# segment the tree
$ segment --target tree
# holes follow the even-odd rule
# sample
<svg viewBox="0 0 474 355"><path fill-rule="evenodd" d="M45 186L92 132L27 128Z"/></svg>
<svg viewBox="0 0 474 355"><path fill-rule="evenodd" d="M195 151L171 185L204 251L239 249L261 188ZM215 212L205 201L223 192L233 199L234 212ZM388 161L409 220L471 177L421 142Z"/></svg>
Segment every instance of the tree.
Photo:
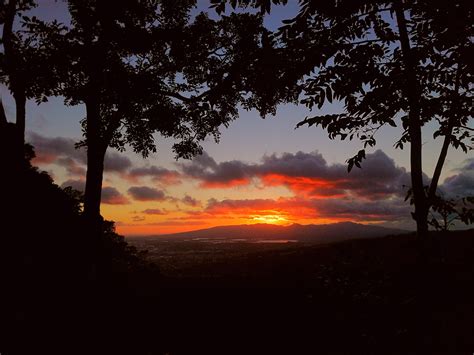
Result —
<svg viewBox="0 0 474 355"><path fill-rule="evenodd" d="M437 230L442 231L447 231L454 226L454 221L460 221L466 224L470 224L474 223L474 210L472 207L474 203L474 197L470 196L459 199L453 199L455 198L447 199L440 195L437 195L432 203L432 209L428 223Z"/></svg>
<svg viewBox="0 0 474 355"><path fill-rule="evenodd" d="M48 96L52 95L54 85L53 74L50 69L50 58L48 57L49 51L45 48L41 48L30 33L26 30L25 25L30 19L25 14L29 10L37 6L33 0L9 0L8 2L0 1L0 22L3 26L2 37L3 51L0 58L0 81L8 86L12 94L15 101L16 110L15 119L18 138L22 143L24 142L26 121L26 100L33 98L39 103L46 101ZM23 19L19 29L15 30L14 25L16 19ZM58 24L52 23L51 27Z"/></svg>
<svg viewBox="0 0 474 355"><path fill-rule="evenodd" d="M178 157L188 158L201 151L200 142L210 135L218 140L220 126L225 126L237 116L237 104L245 101L243 76L247 52L251 53L258 45L262 28L261 19L250 14L232 15L214 21L202 13L192 17L190 11L196 6L196 1L117 1L112 7L108 2L96 0L68 0L72 26L43 31L35 21L30 21L30 28L48 48L54 48L56 71L61 74L59 94L66 98L66 103L70 105L85 104L87 113L83 122L84 140L81 144L87 147L87 173L84 206L84 215L96 225L100 224L100 205L104 158L106 150L111 147L123 150L127 145L145 157L156 150L153 133L177 139L173 149Z"/></svg>
<svg viewBox="0 0 474 355"><path fill-rule="evenodd" d="M399 118L404 131L395 146L401 149L408 143L410 147L411 186L415 210L412 215L415 220L420 241L426 241L428 226L428 213L435 202L439 180L449 147L460 148L466 152L471 149L473 140L469 123L472 118L472 51L472 37L473 33L472 4L464 0L440 4L422 0L366 1L339 1L322 2L302 1L297 17L285 21L273 38L274 46L283 57L293 57L292 65L278 69L292 72L287 74L290 80L282 81L285 86L275 85L276 90L292 90L286 98L289 102L297 97L311 110L316 106L320 109L325 103L340 99L344 104L344 111L338 114L308 117L297 125L319 125L328 131L330 138L359 138L365 147L376 145L376 132L384 125L396 126ZM422 128L430 121L437 121L438 127L434 134L434 138L441 136L444 140L434 173L426 189L424 185L422 163ZM269 1L233 1L233 5L260 6L263 11L269 11ZM361 149L358 154L348 160L349 172L355 164L358 168L365 157L365 149ZM215 0L213 5L222 7L223 1ZM296 77L297 85L291 80Z"/></svg>
<svg viewBox="0 0 474 355"><path fill-rule="evenodd" d="M3 230L0 236L0 278L2 282L2 291L0 295L0 336L2 353L28 354L37 351L41 353L58 353L74 340L83 347L86 353L98 353L97 347L105 345L106 353L141 353L137 348L138 337L132 341L110 340L116 337L117 331L133 324L133 330L146 319L135 306L146 300L135 292L153 294L159 288L159 270L143 257L147 254L126 243L124 237L116 234L113 222L103 221L103 233L104 251L101 256L105 276L99 285L89 275L90 265L86 257L90 251L90 246L84 238L86 232L81 214L82 206L82 194L70 188L61 189L48 174L31 165L31 160L35 156L33 147L26 143L21 161L11 162L17 157L9 154L15 139L10 130L15 128L14 123L7 123L5 130L0 130L0 153L3 165L0 189L3 204L2 215ZM59 338L49 340L52 330ZM22 342L25 337L36 341ZM123 307L128 302L133 306Z"/></svg>

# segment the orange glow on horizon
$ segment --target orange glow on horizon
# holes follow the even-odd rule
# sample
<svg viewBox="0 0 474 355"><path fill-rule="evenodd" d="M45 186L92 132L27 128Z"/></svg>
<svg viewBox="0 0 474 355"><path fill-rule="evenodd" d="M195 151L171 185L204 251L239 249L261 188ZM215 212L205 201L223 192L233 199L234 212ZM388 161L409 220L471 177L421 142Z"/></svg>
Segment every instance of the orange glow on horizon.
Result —
<svg viewBox="0 0 474 355"><path fill-rule="evenodd" d="M299 218L293 215L278 213L273 214L268 212L259 215L258 210L255 214L236 216L207 217L205 218L181 217L181 219L173 219L155 223L147 223L146 221L142 223L117 223L117 232L126 236L143 235L149 235L172 234L221 226L236 225L261 224L267 224L284 226L288 226L295 223L303 225L312 224L328 224L342 222L353 222L365 224L375 224L386 221L386 218L378 215L379 219L357 220L347 217L319 217L309 218L305 217Z"/></svg>
<svg viewBox="0 0 474 355"><path fill-rule="evenodd" d="M277 212L278 213L272 214L260 214L250 215L248 220L252 223L263 223L267 224L284 225L290 224L290 223L286 216Z"/></svg>
<svg viewBox="0 0 474 355"><path fill-rule="evenodd" d="M219 181L203 181L197 184L189 185L184 184L168 188L178 190L181 196L191 189L198 189L192 194L201 202L199 206L192 206L184 204L181 199L177 198L159 202L159 210L163 213L155 214L144 213L153 203L153 208L158 207L158 202L141 202L133 201L130 205L118 206L104 206L110 219L118 221L117 226L117 231L125 235L148 235L171 234L228 225L259 224L268 224L284 226L294 224L325 224L351 220L352 216L343 215L331 216L320 212L318 201L340 197L346 197L346 191L340 188L341 180L329 181L322 177L287 176L273 173L260 175L255 179L244 177L223 183ZM210 193L213 198L205 202ZM271 189L270 194L262 193ZM281 190L271 190L279 187ZM373 221L377 219L371 216Z"/></svg>
<svg viewBox="0 0 474 355"><path fill-rule="evenodd" d="M313 215L312 217L297 214L296 211L291 212L279 210L257 210L250 212L248 211L236 212L230 215L219 214L217 215L192 215L173 217L155 222L148 220L138 223L117 223L117 232L128 236L139 235L148 235L171 234L228 225L268 224L274 225L287 226L295 223L304 225L307 224L324 224L348 221L351 219L345 218L332 218Z"/></svg>

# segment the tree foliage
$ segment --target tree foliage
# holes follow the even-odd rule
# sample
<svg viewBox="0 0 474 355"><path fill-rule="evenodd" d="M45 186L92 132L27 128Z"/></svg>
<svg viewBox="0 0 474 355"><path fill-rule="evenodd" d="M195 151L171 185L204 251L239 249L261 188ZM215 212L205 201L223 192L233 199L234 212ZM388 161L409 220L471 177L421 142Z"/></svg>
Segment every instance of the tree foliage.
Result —
<svg viewBox="0 0 474 355"><path fill-rule="evenodd" d="M233 8L235 8L238 6L244 7L259 8L262 14L270 13L272 4L277 5L283 5L287 4L288 0L229 0L231 1L225 0L211 0L211 8L214 8L216 12L220 14L225 12L227 3Z"/></svg>
<svg viewBox="0 0 474 355"><path fill-rule="evenodd" d="M420 0L412 1L394 0L390 1L328 1L324 2L300 1L300 11L296 17L283 21L283 25L273 37L275 46L284 58L292 58L291 66L284 62L277 72L292 72L286 75L287 81L274 82L274 90L292 92L286 99L297 97L310 110L320 110L324 104L337 100L343 104L343 110L335 114L321 114L305 118L297 126L320 126L327 131L331 139L359 139L364 147L347 161L349 172L354 166L360 167L365 155L365 149L376 144L377 132L384 126L401 126L402 132L394 146L401 149L410 144L410 156L413 194L418 231L422 234L426 233L428 210L435 204L437 187L449 146L468 152L473 148L472 128L468 125L472 118L473 96L473 68L472 64L473 10L471 2L462 0L446 3L436 3ZM425 189L423 181L421 129L429 123L438 125L432 138L443 137L443 145L429 187ZM243 1L232 2L236 6L261 6L261 2ZM265 2L265 11L271 2Z"/></svg>
<svg viewBox="0 0 474 355"><path fill-rule="evenodd" d="M219 20L212 20L203 12L192 18L190 11L195 7L196 1L163 1L159 5L155 2L119 2L112 8L101 9L98 1L83 2L70 0L69 5L72 21L71 28L64 27L54 35L43 38L64 57L58 67L62 69L61 92L65 97L67 104L74 105L87 102L92 92L99 94L100 117L100 138L113 147L122 150L126 144L145 156L156 150L153 133L177 139L174 149L177 156L188 158L201 150L198 143L211 134L217 139L219 135L218 128L237 117L237 105L242 99L243 86L241 80L244 67L243 53L251 53L257 49L262 28L260 18L247 14L232 14ZM85 119L83 126L86 132L88 123Z"/></svg>
<svg viewBox="0 0 474 355"><path fill-rule="evenodd" d="M401 119L403 134L395 145L402 149L410 140L408 125L409 102L404 92L407 82L404 72L404 64L394 17L393 1L374 4L363 2L354 5L338 2L318 6L308 2L303 6L299 15L280 29L283 41L302 56L314 73L307 71L303 86L303 103L310 109L336 99L344 102L344 111L339 114L308 117L298 125L319 125L328 130L330 138L359 138L365 147L376 144L374 133L384 125L397 126L397 118ZM416 77L420 85L421 125L436 119L440 124L433 137L450 135L452 146L462 148L465 152L469 148L470 136L467 124L472 115L472 66L468 56L472 49L471 37L472 31L470 5L465 2L434 7L428 2L419 1L407 9L410 17L408 25L411 44L417 60ZM354 161L361 162L362 155Z"/></svg>
<svg viewBox="0 0 474 355"><path fill-rule="evenodd" d="M123 150L128 146L145 157L156 150L155 134L175 139L173 149L177 158L189 158L202 151L199 142L210 136L218 140L220 127L224 126L237 117L237 107L239 103L248 103L251 98L244 96L246 83L243 78L248 61L245 57L258 49L263 28L260 17L249 14L232 14L213 21L204 12L192 17L191 11L196 7L196 1L163 1L159 2L119 1L112 8L99 1L81 1L69 0L68 4L72 20L71 26L42 28L42 24L31 20L29 25L32 32L36 33L39 41L56 52L55 69L60 75L59 85L61 94L69 105L84 103L87 109L87 115L83 122L84 140L81 144L88 146L89 162L101 160L108 146ZM94 194L96 204L99 190L95 187L93 193L86 183L86 211L88 207L88 196ZM94 177L88 175L88 180L101 180L102 168L99 163Z"/></svg>
<svg viewBox="0 0 474 355"><path fill-rule="evenodd" d="M38 42L36 36L29 30L28 25L31 21L42 23L36 17L28 15L29 11L37 6L34 0L12 0L0 2L0 22L3 26L1 41L3 47L0 56L0 81L7 86L15 100L16 108L15 117L17 129L22 140L24 140L26 117L26 99L34 99L38 104L47 101L48 96L55 95L56 81L51 66L51 50ZM57 22L52 22L50 26L58 26Z"/></svg>

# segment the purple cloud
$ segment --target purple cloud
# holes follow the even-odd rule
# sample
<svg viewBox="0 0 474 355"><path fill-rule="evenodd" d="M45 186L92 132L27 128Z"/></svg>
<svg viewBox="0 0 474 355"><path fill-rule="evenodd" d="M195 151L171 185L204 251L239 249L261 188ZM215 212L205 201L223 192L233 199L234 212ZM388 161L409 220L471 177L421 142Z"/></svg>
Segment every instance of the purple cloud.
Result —
<svg viewBox="0 0 474 355"><path fill-rule="evenodd" d="M121 194L118 190L113 187L103 187L102 190L101 199L102 203L107 204L116 205L120 205L129 204L130 202L126 197Z"/></svg>
<svg viewBox="0 0 474 355"><path fill-rule="evenodd" d="M166 199L166 196L164 192L160 190L153 188L145 186L133 186L128 189L128 193L131 195L134 200L141 201L162 201Z"/></svg>

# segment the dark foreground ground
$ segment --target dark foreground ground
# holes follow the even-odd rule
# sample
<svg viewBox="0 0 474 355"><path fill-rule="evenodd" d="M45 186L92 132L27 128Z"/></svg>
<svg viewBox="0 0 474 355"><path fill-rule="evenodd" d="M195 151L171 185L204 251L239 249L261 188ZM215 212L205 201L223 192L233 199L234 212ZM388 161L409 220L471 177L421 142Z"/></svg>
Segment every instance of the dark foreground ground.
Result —
<svg viewBox="0 0 474 355"><path fill-rule="evenodd" d="M144 343L156 341L164 352L198 354L212 353L267 354L279 353L294 354L345 353L383 354L396 353L423 353L472 354L474 350L474 235L473 230L441 237L441 251L434 260L420 262L412 235L346 242L325 246L294 244L213 244L189 241L133 240L132 244L150 249L149 258L159 264L162 274L159 296L141 310L149 315L156 314L155 323L147 326L147 334L141 334Z"/></svg>
<svg viewBox="0 0 474 355"><path fill-rule="evenodd" d="M441 240L441 249L430 259L420 260L413 235L344 242L330 245L225 243L217 244L189 241L133 240L134 245L151 250L147 258L158 264L159 269L138 261L131 253L113 253L108 258L115 261L110 270L103 266L103 273L92 278L84 277L84 266L79 267L83 253L74 252L74 248L55 257L56 253L40 254L33 267L12 268L19 255L13 253L5 267L0 287L0 351L1 355L58 354L143 355L162 354L474 354L474 235L473 230L444 236ZM39 249L42 244L36 244L32 251Z"/></svg>

